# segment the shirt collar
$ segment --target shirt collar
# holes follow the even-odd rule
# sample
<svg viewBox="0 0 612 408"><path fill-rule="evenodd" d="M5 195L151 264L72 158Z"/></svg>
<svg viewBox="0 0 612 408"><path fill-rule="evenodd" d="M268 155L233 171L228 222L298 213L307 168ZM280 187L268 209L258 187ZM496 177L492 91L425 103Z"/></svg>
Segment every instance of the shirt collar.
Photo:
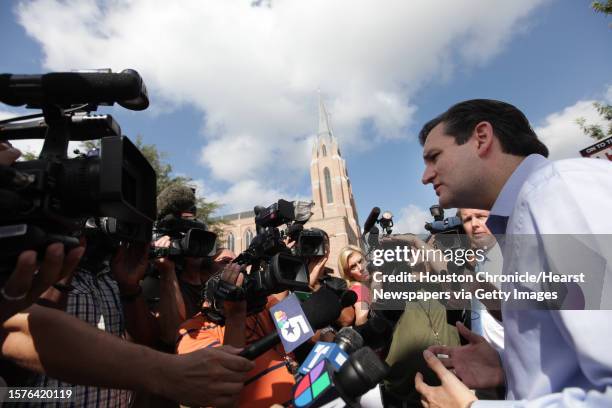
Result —
<svg viewBox="0 0 612 408"><path fill-rule="evenodd" d="M526 180L534 171L547 163L548 161L544 156L537 154L531 154L524 159L514 171L501 190L490 212L491 215L497 215L505 217L509 217L512 212L520 190Z"/></svg>

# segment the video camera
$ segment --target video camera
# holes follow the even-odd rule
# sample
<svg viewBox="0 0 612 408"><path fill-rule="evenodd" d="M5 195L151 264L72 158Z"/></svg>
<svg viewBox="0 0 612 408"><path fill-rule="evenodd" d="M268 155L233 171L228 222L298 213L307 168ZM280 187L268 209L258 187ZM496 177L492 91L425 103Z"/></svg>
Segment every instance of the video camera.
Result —
<svg viewBox="0 0 612 408"><path fill-rule="evenodd" d="M437 205L430 206L430 214L434 217L434 221L425 224L425 229L435 236L435 245L440 249L453 249L469 247L469 243L466 240L462 220L456 216L444 218L444 209Z"/></svg>
<svg viewBox="0 0 612 408"><path fill-rule="evenodd" d="M188 257L202 258L214 255L217 235L213 232L207 230L207 225L198 220L178 218L173 215L169 215L157 222L153 231L155 236L169 236L171 240L170 246L166 248L160 247L151 248L150 256L154 258L169 257L173 258Z"/></svg>
<svg viewBox="0 0 612 408"><path fill-rule="evenodd" d="M112 74L110 70L105 72L64 72L39 75L0 74L0 103L42 110L42 114L33 115L0 121L0 140L45 139L38 159L0 167L0 232L1 258L14 260L19 253L28 249L43 250L50 242L63 242L67 248L78 246L78 237L86 219L92 217L110 217L115 219L113 230L120 239L142 242L150 242L152 225L156 212L156 174L148 161L131 141L122 135L118 123L109 115L91 115L100 104L111 105L115 102L130 110L145 110L149 104L146 88L140 75L134 69ZM101 139L99 155L80 154L74 158L67 158L68 141L82 141Z"/></svg>
<svg viewBox="0 0 612 408"><path fill-rule="evenodd" d="M266 208L259 206L254 208L257 235L253 239L248 249L241 253L233 262L251 267L241 288L226 283L220 280L220 276L216 276L207 281L206 297L214 306L205 310L209 317L219 321L223 319L222 314L222 300L247 300L247 313L253 314L263 310L267 301L267 296L287 290L303 292L310 292L308 269L304 258L325 254L326 237L321 230L306 230L302 227L310 218L313 203L297 201L291 202L281 199ZM294 240L296 244L293 252L284 242L285 237ZM279 229L284 223L288 226L282 233Z"/></svg>

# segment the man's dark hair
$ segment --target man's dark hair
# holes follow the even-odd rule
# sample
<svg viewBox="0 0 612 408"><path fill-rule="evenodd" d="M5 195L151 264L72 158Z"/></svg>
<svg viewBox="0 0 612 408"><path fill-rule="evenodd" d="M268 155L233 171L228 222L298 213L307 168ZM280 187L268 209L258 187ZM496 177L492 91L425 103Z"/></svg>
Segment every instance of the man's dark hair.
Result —
<svg viewBox="0 0 612 408"><path fill-rule="evenodd" d="M445 112L425 124L419 134L419 141L423 146L431 130L440 123L444 124L445 134L455 137L455 142L459 145L465 144L471 136L476 125L483 121L489 122L492 126L494 133L499 140L504 153L520 156L526 156L535 153L548 157L548 149L538 138L526 117L519 109L512 105L501 101L485 99L474 99L461 102L452 106Z"/></svg>

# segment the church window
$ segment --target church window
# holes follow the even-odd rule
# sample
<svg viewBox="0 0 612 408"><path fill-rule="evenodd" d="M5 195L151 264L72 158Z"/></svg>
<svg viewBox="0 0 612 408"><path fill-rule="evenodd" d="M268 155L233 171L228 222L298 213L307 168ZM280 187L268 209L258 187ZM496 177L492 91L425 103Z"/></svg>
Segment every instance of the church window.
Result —
<svg viewBox="0 0 612 408"><path fill-rule="evenodd" d="M326 146L324 145L322 145L322 154L324 157L327 156Z"/></svg>
<svg viewBox="0 0 612 408"><path fill-rule="evenodd" d="M324 170L325 187L326 187L327 202L332 204L333 200L332 189L330 172L327 166Z"/></svg>
<svg viewBox="0 0 612 408"><path fill-rule="evenodd" d="M230 251L234 252L235 250L235 242L234 235L230 232L227 237L227 247Z"/></svg>
<svg viewBox="0 0 612 408"><path fill-rule="evenodd" d="M248 248L251 243L253 239L253 234L251 230L249 229L247 229L245 233L244 239L245 243L245 249Z"/></svg>

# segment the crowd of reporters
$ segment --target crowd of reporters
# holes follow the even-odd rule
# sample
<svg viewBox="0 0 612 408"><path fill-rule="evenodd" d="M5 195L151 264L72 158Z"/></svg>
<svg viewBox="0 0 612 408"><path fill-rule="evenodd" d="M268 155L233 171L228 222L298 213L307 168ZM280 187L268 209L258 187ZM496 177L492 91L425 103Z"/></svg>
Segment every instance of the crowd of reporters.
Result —
<svg viewBox="0 0 612 408"><path fill-rule="evenodd" d="M410 404L414 393L412 365L426 371L418 355L426 346L459 344L443 308L437 304L435 327L431 320L431 303L425 315L428 321L415 321L409 310L375 312L372 308L371 267L361 246L347 246L340 251L336 272L329 267L330 239L323 230L307 229L292 215L258 230L259 238L238 259L229 249L216 246L216 238L197 217L194 190L179 184L170 186L158 195L158 217L151 244L113 240L100 227L101 219L89 218L84 227L87 232L78 247L65 252L62 244L50 244L41 260L34 251L24 251L17 257L15 268L2 287L3 341L3 377L9 386L56 387L75 387L75 406L175 406L179 404L261 406L291 403L299 366L306 359L316 340L333 341L342 327L356 327L359 342L373 347L379 357L393 367L381 391L385 405ZM287 354L281 344L270 347L251 361L235 354L276 331L269 309L284 299L292 288L314 292L324 287L339 293L354 292L353 296L310 342ZM412 235L394 236L388 235L376 245L427 245ZM20 153L5 141L0 152L3 165L10 165ZM274 283L258 287L247 286L256 268ZM442 331L444 339L416 340L414 333L423 329L427 339L429 327L438 337ZM283 205L291 204L294 215L298 205L281 200L267 209L286 215ZM269 259L276 251L283 254L280 265L282 270L274 271ZM276 227L286 222L290 227L279 235ZM200 230L210 234L188 237L188 233ZM287 267L292 283L282 283L286 273ZM33 343L32 350L24 350L23 342ZM145 381L147 376L160 376L154 381ZM292 261L291 254L302 254ZM67 337L71 342L60 344Z"/></svg>

